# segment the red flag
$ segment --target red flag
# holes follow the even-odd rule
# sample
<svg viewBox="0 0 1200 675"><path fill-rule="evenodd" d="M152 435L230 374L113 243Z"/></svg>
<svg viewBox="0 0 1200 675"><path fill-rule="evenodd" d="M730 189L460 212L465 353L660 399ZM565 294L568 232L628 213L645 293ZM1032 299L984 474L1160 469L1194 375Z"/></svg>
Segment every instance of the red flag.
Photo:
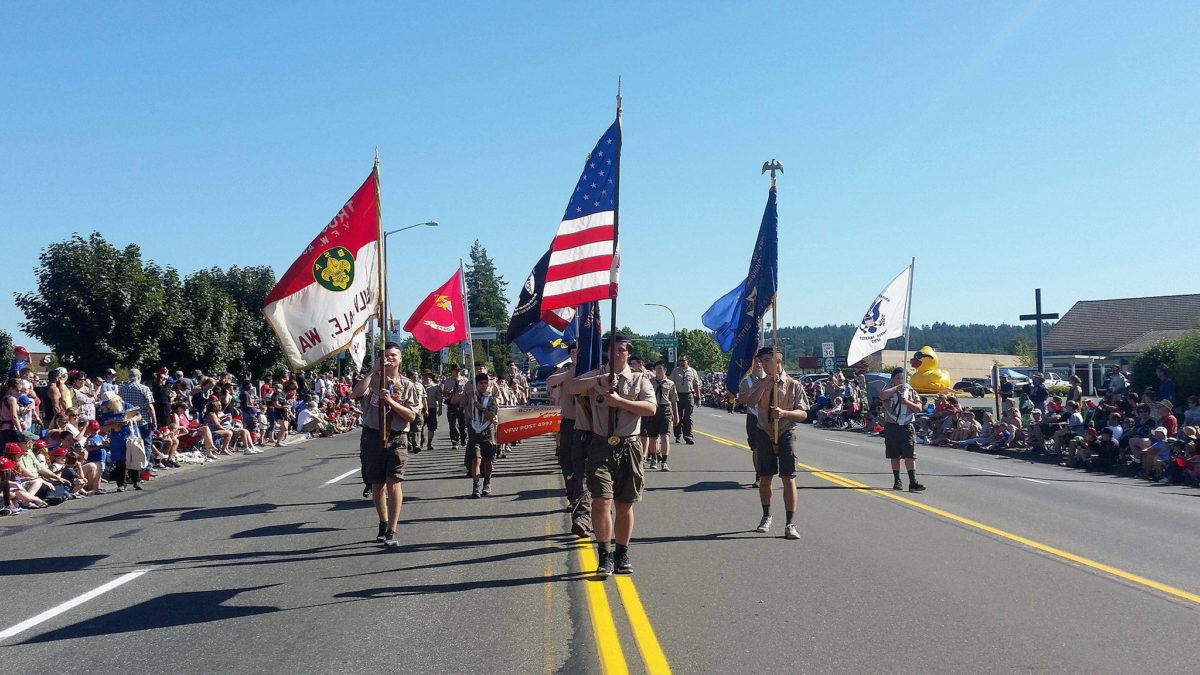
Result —
<svg viewBox="0 0 1200 675"><path fill-rule="evenodd" d="M461 270L456 272L443 286L433 292L421 303L403 326L404 330L410 332L421 345L431 351L436 351L453 344L467 339L467 328L462 299Z"/></svg>

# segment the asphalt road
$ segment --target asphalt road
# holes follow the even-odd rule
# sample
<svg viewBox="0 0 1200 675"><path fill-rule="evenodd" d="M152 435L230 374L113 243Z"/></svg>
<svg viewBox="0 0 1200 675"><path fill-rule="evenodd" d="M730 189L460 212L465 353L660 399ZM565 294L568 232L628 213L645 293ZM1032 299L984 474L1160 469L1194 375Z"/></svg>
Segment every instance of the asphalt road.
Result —
<svg viewBox="0 0 1200 675"><path fill-rule="evenodd" d="M411 461L398 550L373 544L376 520L357 480L357 436L304 442L265 454L163 473L142 492L104 495L0 520L0 575L8 602L0 626L0 655L6 672L250 673L335 672L474 673L678 672L1192 672L1200 653L1194 634L1200 602L1198 491L1109 477L985 454L920 447L919 471L929 490L923 494L893 493L880 439L804 427L797 542L782 539L782 507L776 494L776 525L767 536L751 532L760 515L740 416L707 409L697 411L697 445L674 448L670 473L650 473L631 552L636 574L601 582L590 579L595 559L570 536L550 444L529 440L498 465L494 497L471 501L458 454L443 443Z"/></svg>

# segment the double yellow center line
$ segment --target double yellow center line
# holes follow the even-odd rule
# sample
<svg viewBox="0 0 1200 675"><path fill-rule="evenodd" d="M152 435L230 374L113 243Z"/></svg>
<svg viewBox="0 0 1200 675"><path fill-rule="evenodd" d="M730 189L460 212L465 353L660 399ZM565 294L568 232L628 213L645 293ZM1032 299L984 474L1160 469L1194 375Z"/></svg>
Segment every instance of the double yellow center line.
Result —
<svg viewBox="0 0 1200 675"><path fill-rule="evenodd" d="M797 466L811 472L814 476L835 484L893 500L952 521L1023 545L1049 555L1161 593L1173 598L1200 604L1200 596L1178 588L1055 548L1051 546L909 499L893 492L872 487L849 478L797 462ZM695 431L722 444L749 450L747 445L700 431Z"/></svg>

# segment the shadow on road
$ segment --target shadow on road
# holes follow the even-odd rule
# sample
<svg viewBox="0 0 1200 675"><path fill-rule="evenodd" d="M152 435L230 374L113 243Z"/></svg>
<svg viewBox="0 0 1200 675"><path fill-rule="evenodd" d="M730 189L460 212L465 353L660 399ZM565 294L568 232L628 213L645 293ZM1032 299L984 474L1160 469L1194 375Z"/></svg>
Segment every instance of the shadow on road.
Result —
<svg viewBox="0 0 1200 675"><path fill-rule="evenodd" d="M275 584L242 588L166 594L145 602L42 634L26 640L24 644L52 642L60 640L146 631L166 627L199 624L279 611L278 607L256 606L226 606L222 604L245 592L269 588ZM130 644L130 649L137 649L136 642Z"/></svg>
<svg viewBox="0 0 1200 675"><path fill-rule="evenodd" d="M108 557L107 555L81 555L77 556L43 557L10 560L4 561L0 569L0 576L16 576L36 574L50 574L83 570Z"/></svg>
<svg viewBox="0 0 1200 675"><path fill-rule="evenodd" d="M309 534L325 532L340 531L340 528L319 527L305 528L306 523L286 523L247 530L229 535L230 539L294 535L303 534Z"/></svg>

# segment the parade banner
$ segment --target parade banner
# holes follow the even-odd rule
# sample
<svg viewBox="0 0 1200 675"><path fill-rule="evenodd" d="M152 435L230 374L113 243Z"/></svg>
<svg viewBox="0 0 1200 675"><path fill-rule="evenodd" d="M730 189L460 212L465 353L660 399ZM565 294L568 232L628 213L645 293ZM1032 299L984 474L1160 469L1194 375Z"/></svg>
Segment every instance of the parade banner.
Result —
<svg viewBox="0 0 1200 675"><path fill-rule="evenodd" d="M377 173L373 171L370 176L296 259L267 297L262 311L275 333L290 367L295 370L306 369L327 357L346 349L357 334L364 330L369 320L377 314L379 293L379 214L376 189Z"/></svg>
<svg viewBox="0 0 1200 675"><path fill-rule="evenodd" d="M499 412L499 421L497 435L497 442L503 444L545 434L556 433L559 429L561 418L561 409L557 406L523 406L521 407L500 407Z"/></svg>

